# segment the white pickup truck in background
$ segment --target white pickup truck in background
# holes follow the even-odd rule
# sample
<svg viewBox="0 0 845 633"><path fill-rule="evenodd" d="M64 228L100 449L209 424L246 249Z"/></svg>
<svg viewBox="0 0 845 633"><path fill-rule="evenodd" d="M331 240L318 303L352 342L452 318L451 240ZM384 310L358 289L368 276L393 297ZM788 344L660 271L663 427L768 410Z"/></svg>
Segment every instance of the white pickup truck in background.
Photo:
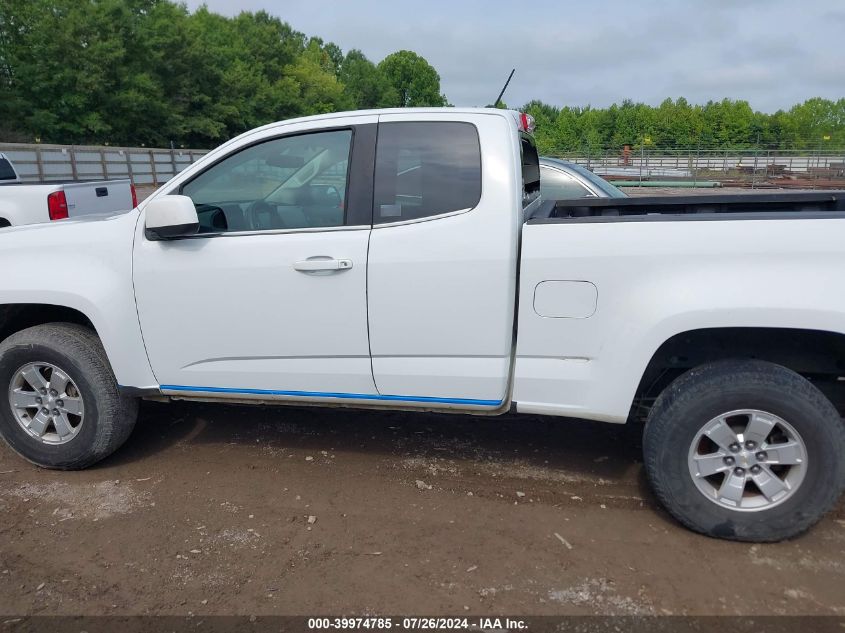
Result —
<svg viewBox="0 0 845 633"><path fill-rule="evenodd" d="M528 118L510 110L452 108L389 110L329 114L267 125L229 141L172 179L132 212L94 222L71 221L5 229L0 239L0 431L13 450L42 467L81 469L111 454L131 435L140 398L431 410L486 416L507 413L583 418L614 423L644 423L644 466L657 497L682 524L711 536L754 541L780 540L802 532L832 508L845 486L845 426L840 418L845 387L845 296L838 290L845 270L845 198L841 193L655 198L598 197L544 201L540 193L540 165Z"/></svg>
<svg viewBox="0 0 845 633"><path fill-rule="evenodd" d="M39 184L23 183L10 159L0 152L0 229L10 226L41 223L84 216L110 214L128 211L138 205L134 188L129 180L62 182L50 182Z"/></svg>

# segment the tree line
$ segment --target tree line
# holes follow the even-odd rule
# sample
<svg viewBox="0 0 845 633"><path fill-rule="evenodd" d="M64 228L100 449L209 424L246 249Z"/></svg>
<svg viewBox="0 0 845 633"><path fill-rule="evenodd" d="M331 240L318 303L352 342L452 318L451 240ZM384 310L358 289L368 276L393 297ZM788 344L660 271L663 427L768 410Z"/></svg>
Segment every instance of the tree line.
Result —
<svg viewBox="0 0 845 633"><path fill-rule="evenodd" d="M635 149L645 148L712 149L805 149L814 150L834 148L840 151L845 147L845 98L834 101L814 97L790 108L770 114L754 111L747 101L726 99L708 102L703 105L690 104L683 98L665 100L657 107L626 100L606 108L555 107L538 101L532 101L524 107L536 119L536 139L541 153L558 153L598 151L609 148L618 149L628 145Z"/></svg>
<svg viewBox="0 0 845 633"><path fill-rule="evenodd" d="M269 122L306 115L365 108L448 105L437 70L414 51L400 50L375 63L359 50L342 51L336 44L294 30L289 24L261 10L224 18L203 6L192 13L182 4L165 0L0 0L0 141L163 146L212 147L244 131ZM845 148L845 99L834 101L816 98L769 115L753 110L747 101L725 99L696 106L681 98L667 99L657 107L627 100L607 108L556 106L533 100L522 108L536 118L538 144L542 153L565 153L641 147L694 149L761 148L778 149Z"/></svg>
<svg viewBox="0 0 845 633"><path fill-rule="evenodd" d="M3 140L134 145L165 146L171 142L196 148L211 147L252 127L292 117L363 108L446 105L437 72L425 59L410 51L399 51L374 64L359 49L344 53L336 44L302 34L266 12L243 12L231 18L210 12L204 5L191 14L184 5L164 0L0 0L0 136Z"/></svg>

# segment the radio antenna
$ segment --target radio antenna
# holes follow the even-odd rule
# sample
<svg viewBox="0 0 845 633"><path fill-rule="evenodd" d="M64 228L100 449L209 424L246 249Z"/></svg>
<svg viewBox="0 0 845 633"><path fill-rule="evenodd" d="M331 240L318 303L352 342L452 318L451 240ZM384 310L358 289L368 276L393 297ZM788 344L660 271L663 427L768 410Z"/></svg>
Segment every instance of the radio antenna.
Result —
<svg viewBox="0 0 845 633"><path fill-rule="evenodd" d="M501 101L504 94L515 72L515 67L510 73L507 80L493 105L494 108L498 106Z"/></svg>

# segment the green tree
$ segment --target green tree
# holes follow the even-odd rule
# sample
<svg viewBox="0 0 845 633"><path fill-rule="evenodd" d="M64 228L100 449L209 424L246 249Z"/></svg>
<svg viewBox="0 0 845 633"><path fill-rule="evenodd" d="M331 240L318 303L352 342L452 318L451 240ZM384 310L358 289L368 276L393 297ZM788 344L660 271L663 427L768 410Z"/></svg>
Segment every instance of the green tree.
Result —
<svg viewBox="0 0 845 633"><path fill-rule="evenodd" d="M396 100L392 105L396 107L437 107L446 105L445 96L441 94L439 74L425 59L411 51L402 50L387 56L377 67L383 72L396 94Z"/></svg>
<svg viewBox="0 0 845 633"><path fill-rule="evenodd" d="M296 91L293 95L298 106L299 110L292 114L301 115L322 114L342 110L347 110L354 107L354 101L344 88L335 75L326 70L326 56L324 51L313 46L309 46L307 50L292 64L285 68L285 73L294 83Z"/></svg>
<svg viewBox="0 0 845 633"><path fill-rule="evenodd" d="M290 25L265 11L243 12L231 18L215 14L203 6L191 14L184 4L163 0L0 0L0 139L26 141L38 138L45 142L166 145L170 142L206 148L254 127L290 117L357 108L447 105L437 71L422 57L406 49L393 53L376 65L357 49L345 54L336 44L295 31ZM761 146L773 149L830 147L839 150L845 145L845 100L812 99L772 114L755 111L747 101L726 99L693 106L682 97L665 100L657 107L626 100L606 108L561 106L532 101L522 108L536 118L536 139L543 154L638 147L648 138L652 147L703 149Z"/></svg>
<svg viewBox="0 0 845 633"><path fill-rule="evenodd" d="M337 45L297 32L286 23L264 11L241 13L231 19L214 13L204 6L190 14L183 4L161 0L0 0L0 132L3 138L21 140L39 138L46 142L166 145L170 142L198 147L211 146L251 128L290 117L357 108L400 106L399 84L405 105L443 105L438 74L425 60L406 50L389 57L378 67L357 50L345 55Z"/></svg>
<svg viewBox="0 0 845 633"><path fill-rule="evenodd" d="M395 105L398 100L398 95L383 71L372 62L359 50L353 49L347 53L340 67L338 77L354 101L356 108L361 109L389 107Z"/></svg>
<svg viewBox="0 0 845 633"><path fill-rule="evenodd" d="M555 123L560 113L560 109L537 100L530 102L524 106L522 110L533 117L535 121L535 137L540 153L547 154L554 150L560 143L557 137Z"/></svg>

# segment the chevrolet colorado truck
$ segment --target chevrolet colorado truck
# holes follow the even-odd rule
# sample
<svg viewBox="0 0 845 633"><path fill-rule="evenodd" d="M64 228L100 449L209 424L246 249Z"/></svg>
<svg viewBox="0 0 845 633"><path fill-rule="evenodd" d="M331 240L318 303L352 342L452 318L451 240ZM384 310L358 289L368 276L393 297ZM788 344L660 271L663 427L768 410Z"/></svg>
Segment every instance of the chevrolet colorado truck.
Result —
<svg viewBox="0 0 845 633"><path fill-rule="evenodd" d="M841 416L845 370L845 297L840 291L845 265L845 197L840 193L662 198L590 198L545 201L540 194L539 162L529 117L512 111L450 108L365 111L296 119L260 127L222 145L174 178L129 214L4 229L0 237L0 430L10 448L38 466L62 469L83 469L112 453L130 436L141 398L459 412L482 416L508 413L580 418L620 424L643 422L644 465L656 496L683 525L712 536L749 541L775 541L801 533L834 506L845 484L845 428Z"/></svg>
<svg viewBox="0 0 845 633"><path fill-rule="evenodd" d="M43 223L88 215L107 215L130 210L138 205L135 190L130 180L92 181L59 181L33 184L23 182L8 157L0 152L0 228L28 224Z"/></svg>

